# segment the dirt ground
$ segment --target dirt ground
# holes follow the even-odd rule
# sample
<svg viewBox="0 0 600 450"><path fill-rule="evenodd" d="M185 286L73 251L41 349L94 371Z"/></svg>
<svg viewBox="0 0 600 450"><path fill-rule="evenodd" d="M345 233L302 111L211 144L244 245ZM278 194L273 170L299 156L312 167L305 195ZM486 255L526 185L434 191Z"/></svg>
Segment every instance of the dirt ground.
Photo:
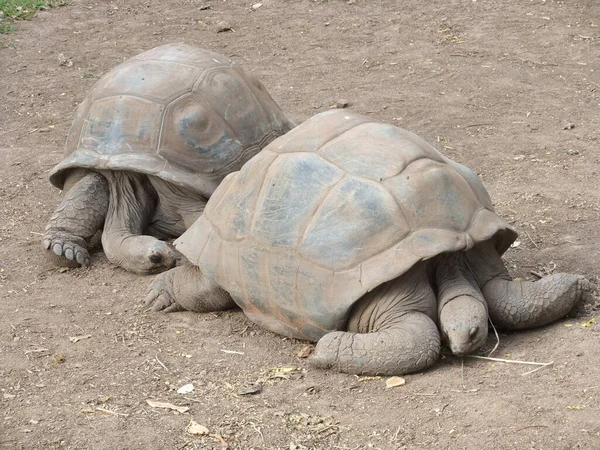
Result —
<svg viewBox="0 0 600 450"><path fill-rule="evenodd" d="M390 449L445 448L547 449L600 448L600 321L593 323L595 313L532 331L501 335L496 358L554 363L526 376L534 366L446 356L431 370L406 377L406 385L388 389L384 379L366 379L313 369L297 355L306 343L264 332L236 311L219 314L157 314L144 311L142 301L151 280L109 266L102 252L93 254L91 269L59 270L47 260L40 244L41 232L61 196L47 181L48 170L61 159L66 136L76 107L99 76L128 57L166 42L183 42L209 48L243 63L246 70L257 74L283 109L299 122L345 98L352 109L415 131L450 157L471 167L481 176L500 214L520 230L519 244L505 255L513 276L535 279L535 275L563 271L600 276L600 14L597 1L512 0L350 1L260 0L263 5L234 0L156 0L102 1L73 0L72 5L39 12L31 22L19 22L16 32L0 37L0 447L30 449ZM150 407L148 399L190 407L186 413ZM191 419L209 429L204 437L185 432ZM259 382L261 393L241 395L239 390ZM194 392L180 395L176 390L192 382ZM233 30L217 32L223 21ZM491 334L486 350L496 342Z"/></svg>

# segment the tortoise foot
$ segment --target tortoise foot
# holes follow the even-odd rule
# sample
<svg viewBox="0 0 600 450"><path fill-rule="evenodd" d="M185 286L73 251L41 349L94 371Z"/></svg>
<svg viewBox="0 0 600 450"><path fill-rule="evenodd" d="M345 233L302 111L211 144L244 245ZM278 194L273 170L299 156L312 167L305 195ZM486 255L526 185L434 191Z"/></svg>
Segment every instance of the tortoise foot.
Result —
<svg viewBox="0 0 600 450"><path fill-rule="evenodd" d="M153 311L157 312L162 311L166 313L169 312L174 312L184 310L177 302L176 303L173 283L174 277L179 268L176 268L157 275L150 285L148 293L145 299L145 306L147 307L147 311Z"/></svg>
<svg viewBox="0 0 600 450"><path fill-rule="evenodd" d="M86 242L83 238L66 233L49 229L43 237L43 246L48 252L52 259L62 266L73 267L82 266L87 267L91 264Z"/></svg>

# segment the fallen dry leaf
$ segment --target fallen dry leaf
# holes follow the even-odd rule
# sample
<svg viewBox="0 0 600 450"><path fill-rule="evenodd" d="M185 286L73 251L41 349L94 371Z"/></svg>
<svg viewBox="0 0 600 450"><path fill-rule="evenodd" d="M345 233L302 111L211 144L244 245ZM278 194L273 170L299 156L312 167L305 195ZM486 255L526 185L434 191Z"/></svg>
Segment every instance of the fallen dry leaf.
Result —
<svg viewBox="0 0 600 450"><path fill-rule="evenodd" d="M401 386L406 384L406 380L404 378L396 376L395 376L388 378L386 381L386 387L389 388Z"/></svg>
<svg viewBox="0 0 600 450"><path fill-rule="evenodd" d="M204 435L208 435L209 433L209 429L204 426L198 423L192 419L186 428L186 432L189 434L202 436Z"/></svg>
<svg viewBox="0 0 600 450"><path fill-rule="evenodd" d="M178 411L180 413L184 413L189 411L189 407L179 406L177 406L167 402L161 402L147 399L146 401L151 407L156 408L162 408L174 410Z"/></svg>
<svg viewBox="0 0 600 450"><path fill-rule="evenodd" d="M180 387L177 391L177 393L181 394L185 394L190 393L194 391L194 385L191 383L190 383Z"/></svg>
<svg viewBox="0 0 600 450"><path fill-rule="evenodd" d="M313 349L314 348L310 345L305 345L299 350L296 356L300 358L306 358L312 353Z"/></svg>
<svg viewBox="0 0 600 450"><path fill-rule="evenodd" d="M591 325L595 323L595 318L592 318L585 322L582 322L581 324L582 326L587 328L591 327Z"/></svg>

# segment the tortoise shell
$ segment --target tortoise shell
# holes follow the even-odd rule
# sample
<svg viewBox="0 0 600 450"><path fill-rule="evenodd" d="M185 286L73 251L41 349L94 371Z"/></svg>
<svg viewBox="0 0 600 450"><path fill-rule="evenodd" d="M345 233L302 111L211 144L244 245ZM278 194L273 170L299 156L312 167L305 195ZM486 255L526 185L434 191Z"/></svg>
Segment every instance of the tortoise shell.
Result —
<svg viewBox="0 0 600 450"><path fill-rule="evenodd" d="M238 172L229 175L214 193L200 219L176 241L177 248L215 282L226 290L251 319L271 331L294 337L316 341L326 332L344 329L352 305L364 294L382 283L400 276L417 263L445 252L464 251L483 241L493 239L498 252L503 253L517 237L515 231L495 213L489 195L475 174L468 168L446 158L419 137L405 130L348 111L335 110L319 114L273 142L251 160Z"/></svg>
<svg viewBox="0 0 600 450"><path fill-rule="evenodd" d="M81 168L134 171L154 175L209 197L225 175L236 170L271 141L294 127L259 81L246 73L227 58L213 52L183 44L167 44L142 53L124 62L107 73L96 83L78 109L67 140L65 159L53 169L49 180L56 186L62 189L68 168Z"/></svg>

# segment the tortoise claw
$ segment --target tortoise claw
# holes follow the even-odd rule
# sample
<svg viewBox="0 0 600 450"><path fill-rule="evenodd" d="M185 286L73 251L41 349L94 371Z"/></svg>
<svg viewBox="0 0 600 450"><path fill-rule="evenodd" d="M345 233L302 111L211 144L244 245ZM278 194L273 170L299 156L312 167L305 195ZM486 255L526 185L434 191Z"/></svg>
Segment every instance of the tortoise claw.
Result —
<svg viewBox="0 0 600 450"><path fill-rule="evenodd" d="M162 273L155 277L150 286L144 302L145 306L147 307L146 311L150 311L157 312L162 311L166 313L183 310L174 299L173 290L173 278L171 270Z"/></svg>
<svg viewBox="0 0 600 450"><path fill-rule="evenodd" d="M82 266L86 267L90 265L90 260L88 251L85 242L82 238L64 233L58 232L48 232L44 237L42 241L42 245L48 252L52 259L60 265L69 267Z"/></svg>

